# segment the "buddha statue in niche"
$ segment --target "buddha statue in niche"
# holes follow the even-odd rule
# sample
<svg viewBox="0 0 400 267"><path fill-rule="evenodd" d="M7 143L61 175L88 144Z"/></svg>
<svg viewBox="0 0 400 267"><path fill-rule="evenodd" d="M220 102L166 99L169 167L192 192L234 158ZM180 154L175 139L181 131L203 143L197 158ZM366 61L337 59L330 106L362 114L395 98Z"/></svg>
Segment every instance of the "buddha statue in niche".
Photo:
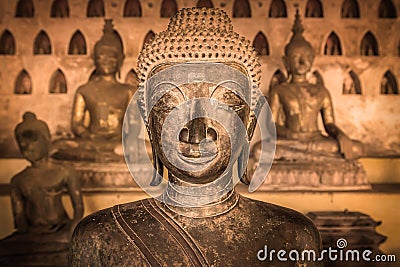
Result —
<svg viewBox="0 0 400 267"><path fill-rule="evenodd" d="M119 205L95 213L82 220L75 230L69 260L70 266L258 266L267 264L258 259L257 252L266 246L270 249L298 250L311 249L319 252L320 240L318 231L309 219L296 211L244 197L235 192L233 175L234 168L238 167L239 178L244 172L239 171L248 160L244 157L255 126L255 115L259 101L263 97L258 87L260 75L256 54L249 41L235 33L229 18L225 12L218 9L198 8L187 8L179 11L171 18L168 28L159 34L143 48L138 60L139 80L139 99L138 104L148 132L153 151L155 175L162 179L147 178L155 187L168 175L168 180L165 191L159 196L135 202ZM273 266L319 266L319 262L280 262L274 259Z"/></svg>
<svg viewBox="0 0 400 267"><path fill-rule="evenodd" d="M83 215L83 204L79 179L76 175L75 171L67 167L52 163L49 159L50 133L46 123L36 118L35 114L28 112L23 115L23 120L15 129L15 136L23 157L32 164L11 179L11 201L16 231L11 235L0 241L0 266L18 266L26 264L38 266L51 263L56 264L66 264L67 253L73 230ZM62 203L62 197L64 190L69 194L73 209L73 219L69 218ZM64 256L64 260L60 258L60 254Z"/></svg>
<svg viewBox="0 0 400 267"><path fill-rule="evenodd" d="M53 158L64 160L76 160L100 162L123 161L121 145L123 117L130 100L133 94L134 88L127 84L119 83L116 78L122 65L124 57L122 45L114 33L111 20L105 20L104 33L102 37L96 44L94 50L94 60L96 68L96 77L78 88L76 92L73 104L71 124L71 130L75 136L75 140L63 140L57 143L58 152L53 155Z"/></svg>
<svg viewBox="0 0 400 267"><path fill-rule="evenodd" d="M276 125L278 138L277 157L288 157L288 153L281 155L280 153L285 147L292 152L295 153L295 157L301 157L300 154L306 154L333 157L340 154L347 159L354 159L363 155L363 146L360 142L350 139L335 123L333 104L329 91L320 84L311 84L307 82L306 75L311 69L314 58L314 52L310 43L306 41L302 35L303 30L297 9L295 22L292 30L293 35L290 41L286 46L284 60L290 79L287 83L283 83L278 86L271 88L268 98ZM318 116L321 115L325 130L328 136L323 136L318 128Z"/></svg>

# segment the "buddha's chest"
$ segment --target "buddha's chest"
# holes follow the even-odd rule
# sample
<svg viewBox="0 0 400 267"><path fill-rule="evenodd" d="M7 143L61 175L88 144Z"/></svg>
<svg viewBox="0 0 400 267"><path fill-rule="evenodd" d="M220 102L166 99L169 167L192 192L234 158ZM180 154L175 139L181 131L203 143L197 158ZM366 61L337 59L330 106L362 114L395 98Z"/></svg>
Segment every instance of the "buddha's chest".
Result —
<svg viewBox="0 0 400 267"><path fill-rule="evenodd" d="M323 94L319 88L314 86L306 86L296 85L282 92L280 96L283 106L287 113L292 114L300 114L304 115L318 112L320 109L324 98Z"/></svg>
<svg viewBox="0 0 400 267"><path fill-rule="evenodd" d="M19 184L19 188L23 196L27 198L45 197L49 195L61 194L62 191L65 186L64 178L64 174L58 170L54 169L36 170L32 168L25 173L23 178Z"/></svg>
<svg viewBox="0 0 400 267"><path fill-rule="evenodd" d="M254 222L238 221L233 218L229 218L222 223L211 219L203 222L199 221L194 221L189 225L182 225L197 245L202 252L210 266L250 266L255 266L262 265L258 255L260 250L264 250L265 246L276 249L285 249L289 243L291 236L283 231L280 224L276 224L273 222L267 227L263 224ZM279 264L270 266L281 266Z"/></svg>
<svg viewBox="0 0 400 267"><path fill-rule="evenodd" d="M84 93L84 98L87 106L89 110L93 110L93 111L104 108L125 110L128 100L128 95L123 92L117 92L119 91L113 93L112 90L98 89L96 91L89 93Z"/></svg>

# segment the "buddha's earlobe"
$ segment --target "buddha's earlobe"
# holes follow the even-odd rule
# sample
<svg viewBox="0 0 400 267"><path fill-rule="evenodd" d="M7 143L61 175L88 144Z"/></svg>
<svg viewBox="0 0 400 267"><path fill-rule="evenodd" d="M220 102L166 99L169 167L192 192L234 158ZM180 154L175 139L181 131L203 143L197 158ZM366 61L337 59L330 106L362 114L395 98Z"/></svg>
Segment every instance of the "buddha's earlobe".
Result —
<svg viewBox="0 0 400 267"><path fill-rule="evenodd" d="M249 142L245 142L245 144L244 144L241 152L238 158L238 174L241 175L240 179L243 184L249 185L250 183L250 181L247 176L247 166L249 154Z"/></svg>
<svg viewBox="0 0 400 267"><path fill-rule="evenodd" d="M250 142L253 136L255 129L255 128L257 124L257 118L252 110L251 112L250 110L251 114L249 117L249 120L247 128L247 136L248 142Z"/></svg>
<svg viewBox="0 0 400 267"><path fill-rule="evenodd" d="M154 149L152 145L153 163L154 168L153 171L153 175L152 180L150 184L152 186L157 186L162 182L164 169L163 163L161 161L157 156L155 149Z"/></svg>

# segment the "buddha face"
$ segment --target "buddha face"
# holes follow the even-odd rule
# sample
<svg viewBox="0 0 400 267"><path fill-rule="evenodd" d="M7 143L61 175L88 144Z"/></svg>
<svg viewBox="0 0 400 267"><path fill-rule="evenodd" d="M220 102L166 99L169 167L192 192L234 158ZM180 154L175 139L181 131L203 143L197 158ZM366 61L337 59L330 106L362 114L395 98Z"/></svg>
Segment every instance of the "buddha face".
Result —
<svg viewBox="0 0 400 267"><path fill-rule="evenodd" d="M237 159L244 143L247 139L247 128L250 110L249 106L243 98L243 92L250 92L244 80L245 75L239 70L224 66L234 73L238 73L237 83L232 79L231 81L215 80L221 77L198 79L211 74L216 71L204 67L207 63L200 63L177 69L172 71L164 66L162 70L157 73L157 77L170 77L170 80L158 81L148 97L152 99L156 99L149 115L148 126L153 148L164 165L173 175L183 181L194 184L204 184L216 180L228 170ZM183 77L184 83L180 81L178 75L173 75L174 71ZM196 77L190 82L193 71Z"/></svg>
<svg viewBox="0 0 400 267"><path fill-rule="evenodd" d="M304 75L310 71L313 61L314 57L313 52L312 50L305 46L297 46L290 49L290 50L284 59L286 65L289 71L292 75Z"/></svg>
<svg viewBox="0 0 400 267"><path fill-rule="evenodd" d="M48 149L47 142L44 136L37 131L27 130L22 133L17 139L20 150L22 154L26 159L32 163L40 160L48 155Z"/></svg>
<svg viewBox="0 0 400 267"><path fill-rule="evenodd" d="M119 70L118 53L116 49L112 47L104 46L100 46L96 49L95 58L95 63L97 72L101 75L113 75Z"/></svg>

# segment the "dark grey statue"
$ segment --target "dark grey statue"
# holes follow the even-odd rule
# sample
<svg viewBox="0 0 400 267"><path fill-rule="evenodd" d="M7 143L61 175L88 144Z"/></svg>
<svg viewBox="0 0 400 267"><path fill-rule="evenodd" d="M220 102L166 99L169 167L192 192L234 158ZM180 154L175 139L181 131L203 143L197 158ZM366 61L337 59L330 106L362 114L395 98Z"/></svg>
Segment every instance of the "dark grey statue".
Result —
<svg viewBox="0 0 400 267"><path fill-rule="evenodd" d="M253 134L258 101L262 97L257 86L260 76L256 54L249 42L234 32L229 18L225 12L218 9L191 8L180 10L171 20L167 29L159 34L144 47L139 58L139 106L147 128L153 150L154 177L147 177L153 187L166 182L166 188L162 195L140 201L119 205L100 211L85 218L75 229L69 264L73 266L254 266L273 264L277 266L319 266L318 262L281 262L275 259L272 263L259 260L257 253L266 246L270 249L299 250L312 249L318 252L320 245L320 238L317 229L307 217L293 210L243 197L234 191L234 167L238 165L238 172L243 182L248 182L244 175L248 152L248 144ZM163 179L168 176L168 183Z"/></svg>
<svg viewBox="0 0 400 267"><path fill-rule="evenodd" d="M11 200L16 231L11 235L0 241L0 266L17 266L27 264L38 266L47 264L60 265L66 265L67 253L73 230L83 215L83 206L80 183L73 169L52 163L49 159L50 139L50 133L46 123L36 119L35 113L27 112L23 115L23 120L15 129L15 136L22 155L32 164L11 179ZM69 218L62 203L63 192L67 192L71 200L73 209L73 219Z"/></svg>

